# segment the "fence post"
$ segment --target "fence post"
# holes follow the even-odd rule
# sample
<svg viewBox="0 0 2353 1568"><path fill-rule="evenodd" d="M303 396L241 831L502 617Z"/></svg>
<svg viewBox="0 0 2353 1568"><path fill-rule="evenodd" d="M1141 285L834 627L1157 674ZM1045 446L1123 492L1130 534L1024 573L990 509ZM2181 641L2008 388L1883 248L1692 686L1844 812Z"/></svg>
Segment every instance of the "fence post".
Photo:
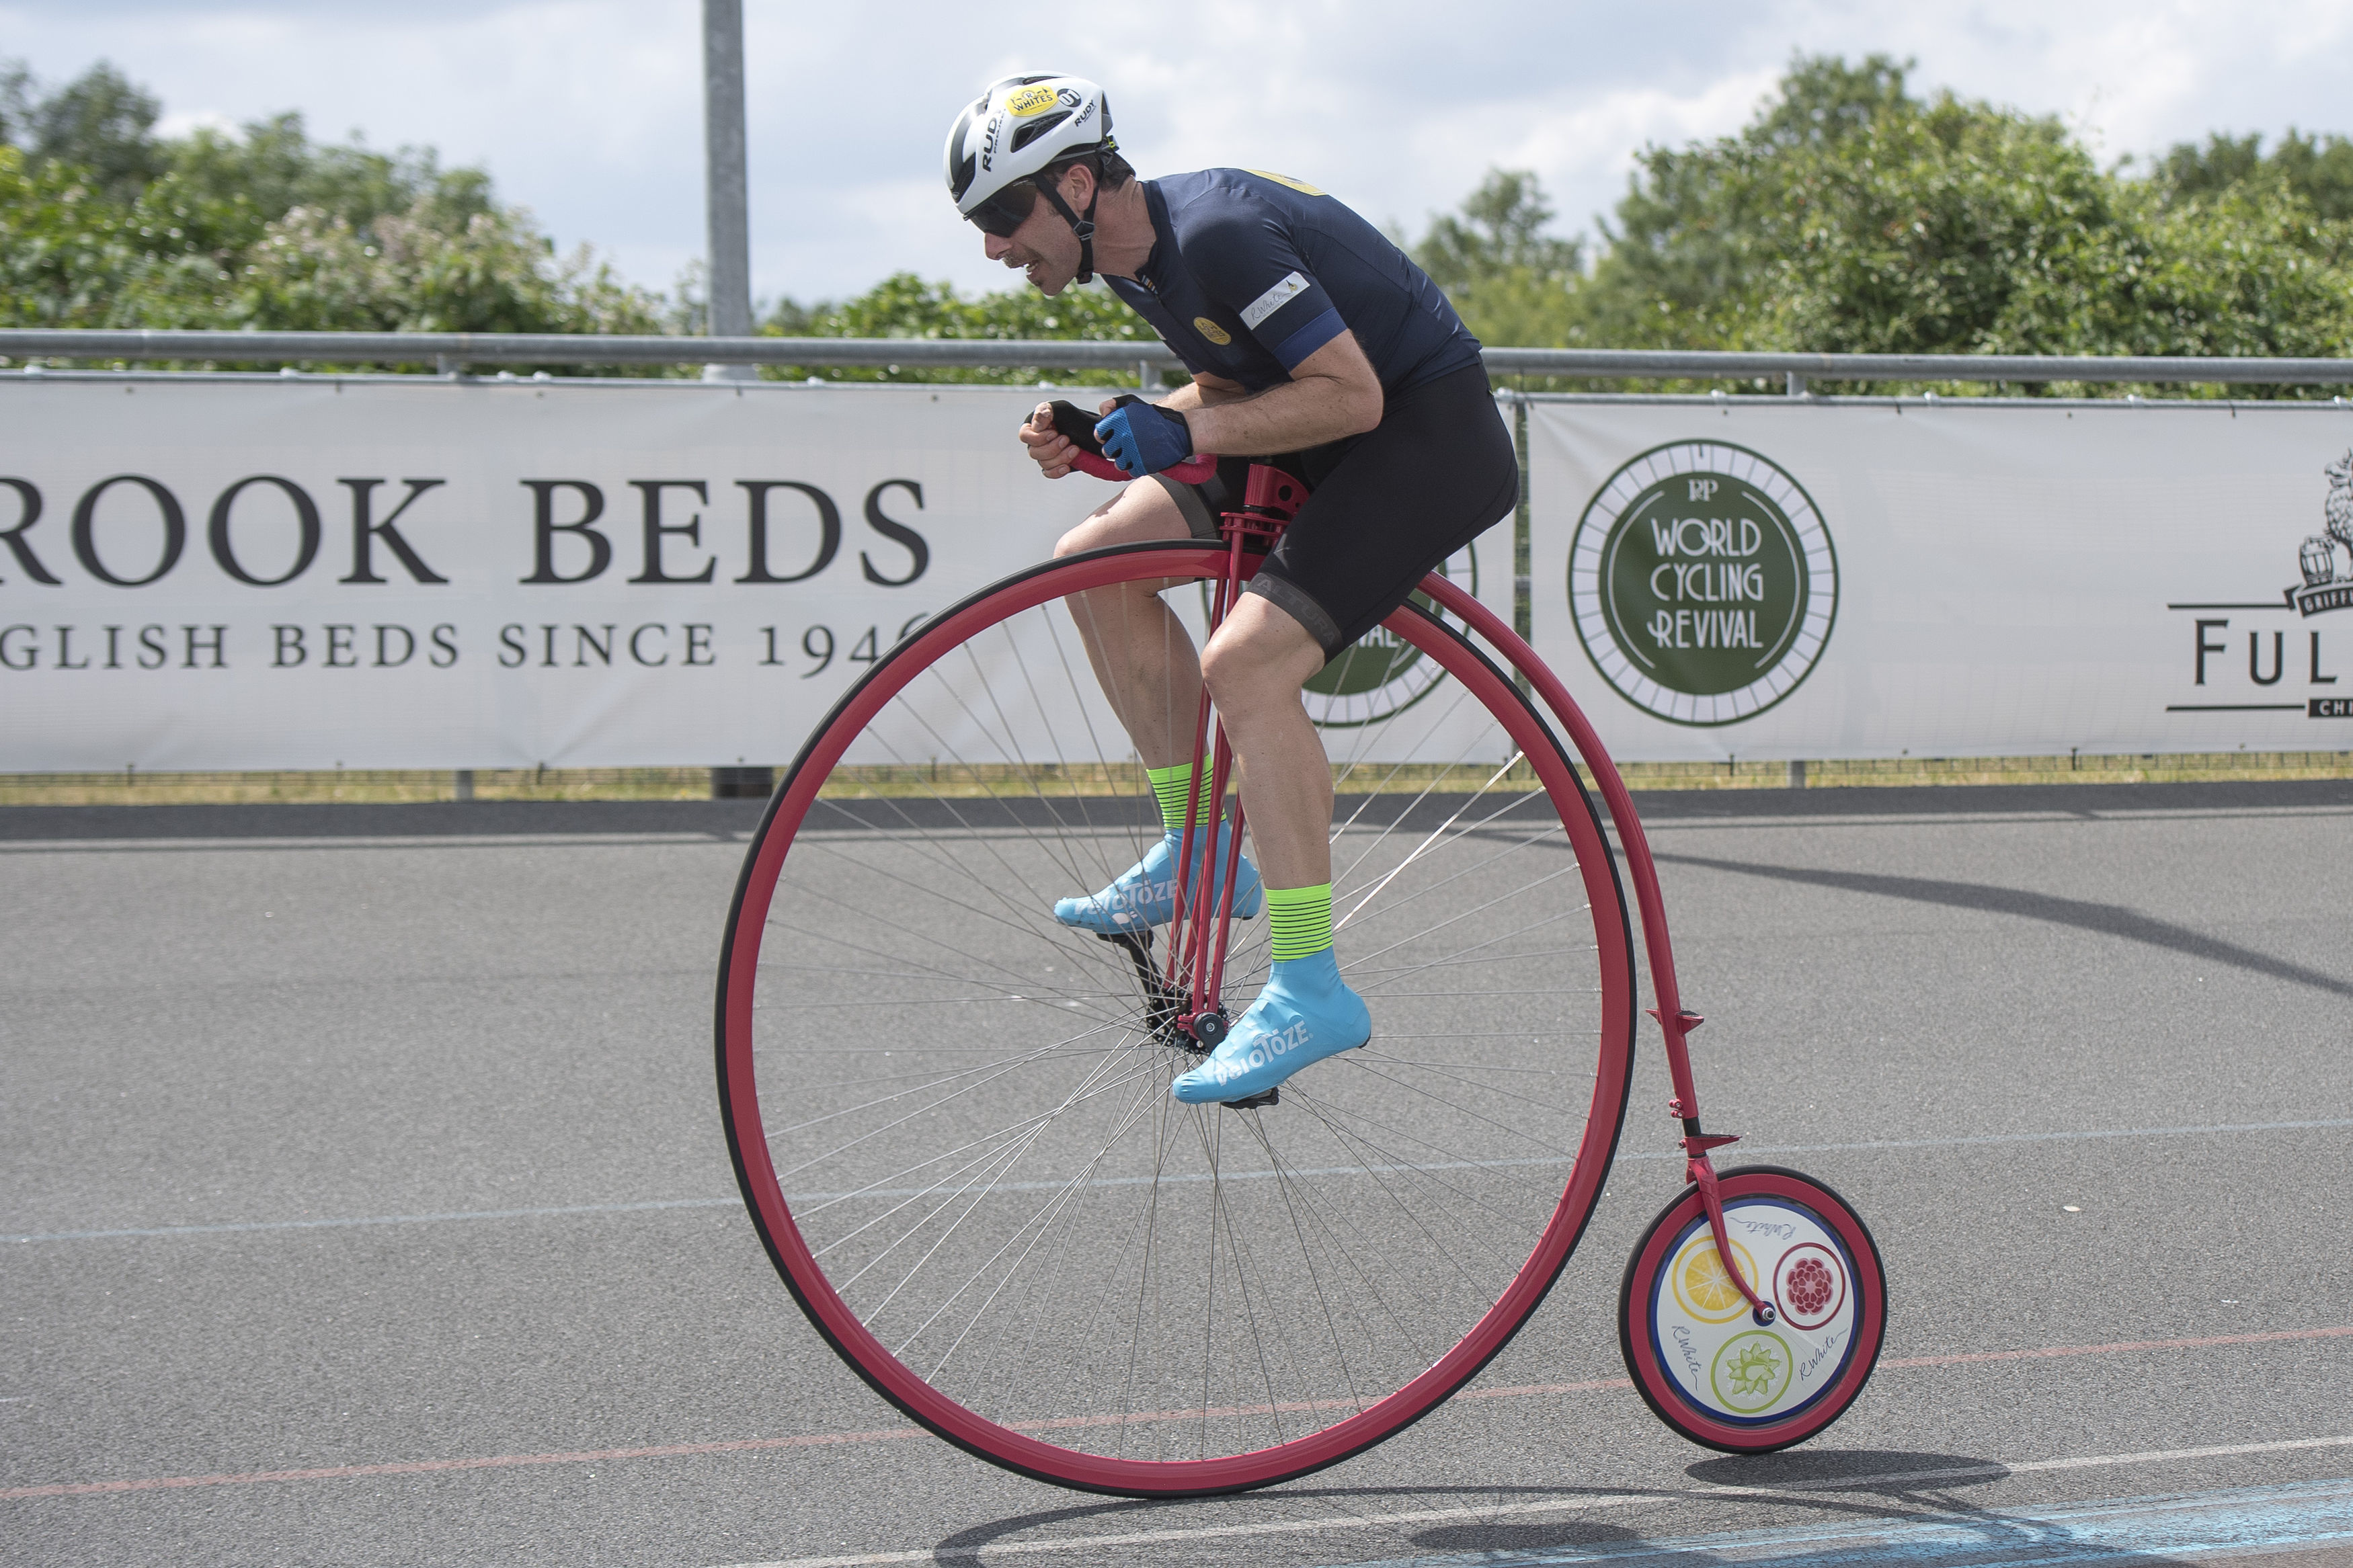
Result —
<svg viewBox="0 0 2353 1568"><path fill-rule="evenodd" d="M708 251L707 334L715 337L744 337L754 331L749 273L742 0L702 0L706 160L706 229ZM706 364L704 380L754 380L757 368L741 363Z"/></svg>
<svg viewBox="0 0 2353 1568"><path fill-rule="evenodd" d="M1807 377L1800 373L1788 372L1785 378L1786 395L1795 398L1801 398L1810 395Z"/></svg>
<svg viewBox="0 0 2353 1568"><path fill-rule="evenodd" d="M1807 787L1807 763L1802 760L1790 760L1787 765L1787 781L1788 789L1801 790Z"/></svg>
<svg viewBox="0 0 2353 1568"><path fill-rule="evenodd" d="M711 799L765 799L774 790L774 769L770 767L737 765L713 767L711 771Z"/></svg>
<svg viewBox="0 0 2353 1568"><path fill-rule="evenodd" d="M452 776L452 801L457 802L470 802L475 799L475 774L472 769L459 769L454 771Z"/></svg>

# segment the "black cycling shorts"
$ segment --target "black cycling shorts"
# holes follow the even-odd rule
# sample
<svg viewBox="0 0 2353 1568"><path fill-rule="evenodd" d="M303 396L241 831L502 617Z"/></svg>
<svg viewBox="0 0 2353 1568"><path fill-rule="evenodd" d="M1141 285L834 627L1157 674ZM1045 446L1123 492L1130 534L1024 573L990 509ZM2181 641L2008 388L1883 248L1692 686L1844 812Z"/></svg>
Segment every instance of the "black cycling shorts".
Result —
<svg viewBox="0 0 2353 1568"><path fill-rule="evenodd" d="M1312 492L1247 586L1300 621L1323 647L1327 661L1377 626L1409 597L1422 578L1514 508L1519 481L1514 452L1482 367L1470 366L1388 397L1381 424L1365 434L1301 451L1271 457L1222 458L1212 479L1189 486L1157 474L1198 537L1217 539L1219 513L1240 507L1250 464L1270 464L1301 479Z"/></svg>

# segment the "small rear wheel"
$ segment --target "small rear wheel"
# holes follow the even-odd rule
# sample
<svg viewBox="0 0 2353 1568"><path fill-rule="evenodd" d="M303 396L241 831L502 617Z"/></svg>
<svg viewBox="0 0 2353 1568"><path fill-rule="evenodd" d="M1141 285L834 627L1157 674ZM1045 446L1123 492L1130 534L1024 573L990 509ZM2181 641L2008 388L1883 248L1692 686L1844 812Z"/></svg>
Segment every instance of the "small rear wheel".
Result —
<svg viewBox="0 0 2353 1568"><path fill-rule="evenodd" d="M1761 1453L1789 1447L1821 1432L1854 1402L1877 1362L1884 1327L1886 1281L1875 1243L1855 1211L1831 1187L1794 1171L1762 1165L1735 1168L1718 1177L1734 1266L1775 1311L1774 1321L1761 1325L1720 1258L1699 1190L1688 1186L1651 1223L1630 1260L1621 1289L1620 1321L1623 1356L1637 1389L1661 1420L1693 1442L1730 1453Z"/></svg>

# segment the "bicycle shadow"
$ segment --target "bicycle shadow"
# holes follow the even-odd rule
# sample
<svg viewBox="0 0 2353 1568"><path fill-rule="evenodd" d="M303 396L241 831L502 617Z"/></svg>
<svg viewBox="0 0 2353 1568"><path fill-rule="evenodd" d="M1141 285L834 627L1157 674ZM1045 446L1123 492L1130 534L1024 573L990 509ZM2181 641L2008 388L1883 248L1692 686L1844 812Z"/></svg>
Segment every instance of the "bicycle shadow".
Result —
<svg viewBox="0 0 2353 1568"><path fill-rule="evenodd" d="M1604 1555L1642 1549L1649 1538L1637 1529L1576 1512L1576 1506L1689 1499L1694 1494L1673 1488L1489 1485L1463 1486L1282 1489L1229 1498L1113 1500L1029 1511L976 1524L944 1537L934 1546L929 1561L952 1568L977 1568L988 1550L1027 1532L1092 1522L1088 1533L1127 1538L1120 1548L1131 1557L1148 1543L1134 1537L1166 1530L1176 1545L1206 1506L1241 1512L1220 1525L1272 1525L1261 1541L1309 1537L1318 1531L1281 1528L1298 1504L1324 1503L1336 1519L1359 1514L1443 1509L1448 1500L1515 1512L1549 1500L1561 1503L1564 1518L1469 1518L1413 1530L1411 1519L1356 1527L1362 1532L1388 1529L1390 1539L1421 1552L1526 1553L1573 1549ZM1810 1520L1829 1515L1900 1522L1922 1516L1924 1507L1943 1517L1974 1510L1958 1499L1928 1500L1911 1491L1867 1501L1837 1495L1841 1479L1873 1491L1933 1477L1968 1486L2004 1479L2010 1471L1995 1462L1958 1456L1870 1450L1704 1460L1685 1472L1706 1486L1775 1489L1793 1485L1822 1488L1822 1496L1788 1499ZM1250 1533L1225 1537L1230 1552L1247 1554ZM1367 1543L1373 1556L1391 1549Z"/></svg>

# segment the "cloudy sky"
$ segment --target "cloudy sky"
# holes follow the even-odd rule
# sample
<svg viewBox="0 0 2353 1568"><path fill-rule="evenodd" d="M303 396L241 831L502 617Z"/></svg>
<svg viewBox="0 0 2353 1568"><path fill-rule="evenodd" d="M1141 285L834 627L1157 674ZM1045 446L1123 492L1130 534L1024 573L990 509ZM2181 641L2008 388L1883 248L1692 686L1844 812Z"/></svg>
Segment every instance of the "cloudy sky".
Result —
<svg viewBox="0 0 2353 1568"><path fill-rule="evenodd" d="M2063 116L2111 159L2220 130L2353 132L2353 0L1959 0L1905 6L1850 0L1655 1L1644 6L1577 1L1193 0L1193 4L1025 7L922 0L865 5L745 0L754 289L763 297L839 298L902 268L976 288L1010 285L944 204L939 147L958 106L993 78L1024 69L1085 73L1108 86L1123 144L1145 173L1227 163L1271 168L1315 181L1374 218L1417 231L1497 165L1536 169L1573 232L1614 204L1640 146L1726 133L1743 122L1794 51L1914 57L1915 82ZM318 135L437 146L448 161L480 163L565 245L589 241L636 280L665 288L702 245L699 5L693 0L409 0L399 5L327 0L0 2L0 49L55 83L105 57L163 97L170 131L299 109Z"/></svg>

